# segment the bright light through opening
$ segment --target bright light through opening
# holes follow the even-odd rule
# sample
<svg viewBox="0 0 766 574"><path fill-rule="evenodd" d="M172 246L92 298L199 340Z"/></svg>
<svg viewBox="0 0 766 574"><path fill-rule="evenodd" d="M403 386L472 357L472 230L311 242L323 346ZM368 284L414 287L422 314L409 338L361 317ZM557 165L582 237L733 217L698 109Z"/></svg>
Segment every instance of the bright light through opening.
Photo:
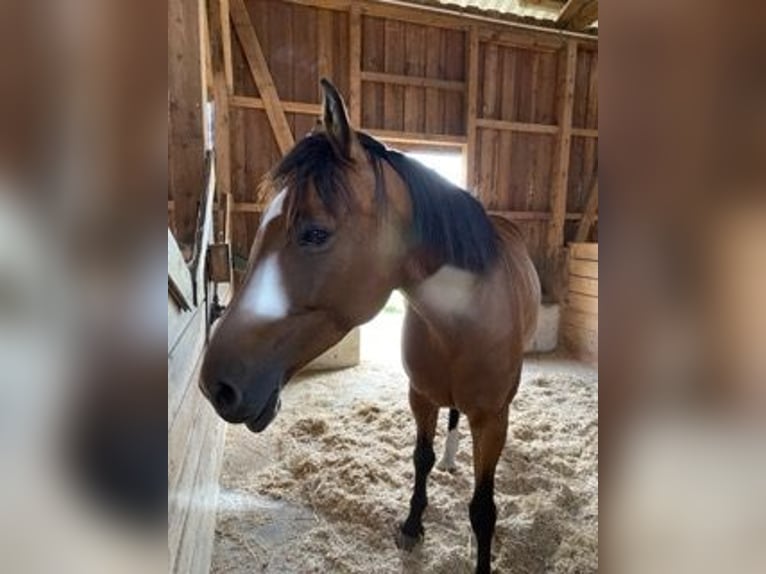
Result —
<svg viewBox="0 0 766 574"><path fill-rule="evenodd" d="M461 153L449 152L412 152L405 154L422 163L435 171L453 183L463 188L465 187L465 165Z"/></svg>

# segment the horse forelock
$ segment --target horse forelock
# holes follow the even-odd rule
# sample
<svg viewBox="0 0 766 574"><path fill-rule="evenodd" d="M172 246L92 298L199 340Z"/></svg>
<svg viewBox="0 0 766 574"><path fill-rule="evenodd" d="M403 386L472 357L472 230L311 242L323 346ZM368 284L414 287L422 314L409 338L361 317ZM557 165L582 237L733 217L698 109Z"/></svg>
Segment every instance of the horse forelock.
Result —
<svg viewBox="0 0 766 574"><path fill-rule="evenodd" d="M357 138L368 159L375 178L374 192L376 201L382 208L386 198L385 182L383 176L382 161L388 163L403 181L412 202L412 229L413 241L426 249L443 263L476 273L484 273L498 257L498 243L494 227L480 202L463 189L451 183L429 168L391 148L365 133L357 132ZM265 182L273 190L287 190L284 207L288 228L292 227L308 200L308 193L315 192L324 209L335 216L341 208L353 209L353 193L367 193L368 189L352 190L349 184L348 171L354 167L351 161L340 156L325 132L311 133L298 143L270 173Z"/></svg>

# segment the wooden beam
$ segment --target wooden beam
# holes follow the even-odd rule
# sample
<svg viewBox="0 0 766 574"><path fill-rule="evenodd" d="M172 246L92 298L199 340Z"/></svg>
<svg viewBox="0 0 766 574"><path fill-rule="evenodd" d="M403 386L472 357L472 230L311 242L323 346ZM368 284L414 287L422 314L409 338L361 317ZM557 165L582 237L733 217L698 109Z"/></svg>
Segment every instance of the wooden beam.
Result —
<svg viewBox="0 0 766 574"><path fill-rule="evenodd" d="M231 19L241 43L255 83L265 106L265 110L272 128L276 141L281 152L285 155L294 145L294 139L278 96L275 85L262 49L245 4L244 0L230 0Z"/></svg>
<svg viewBox="0 0 766 574"><path fill-rule="evenodd" d="M589 138L598 138L599 131L596 129L576 128L572 128L571 133L572 136L584 137Z"/></svg>
<svg viewBox="0 0 766 574"><path fill-rule="evenodd" d="M213 97L215 106L214 146L216 158L215 164L216 170L217 192L224 195L231 194L231 165L229 99L225 66L225 54L223 34L222 12L224 0L208 0L208 19L210 43L208 49L210 56L213 79Z"/></svg>
<svg viewBox="0 0 766 574"><path fill-rule="evenodd" d="M349 53L350 63L349 77L350 85L349 98L350 118L352 126L357 130L361 127L362 90L361 79L361 65L362 51L361 28L361 16L358 6L352 5L350 10L349 19Z"/></svg>
<svg viewBox="0 0 766 574"><path fill-rule="evenodd" d="M546 34L530 35L519 35L516 30L493 30L482 27L479 31L479 41L491 43L513 48L543 52L550 52L559 50L564 46L566 40L558 36L550 36Z"/></svg>
<svg viewBox="0 0 766 574"><path fill-rule="evenodd" d="M432 143L448 146L458 147L466 145L466 137L460 136L441 134L431 134L427 133L372 129L373 130L362 130L370 135L388 142L419 143L427 144Z"/></svg>
<svg viewBox="0 0 766 574"><path fill-rule="evenodd" d="M560 27L576 31L581 31L585 29L598 19L598 0L568 0L560 12L556 22Z"/></svg>
<svg viewBox="0 0 766 574"><path fill-rule="evenodd" d="M202 112L202 80L199 9L197 0L170 0L168 7L168 190L176 205L173 228L183 249L188 249L193 243L194 239L199 191L204 183L204 144Z"/></svg>
<svg viewBox="0 0 766 574"><path fill-rule="evenodd" d="M222 40L224 56L224 67L226 79L226 84L229 94L233 93L234 80L233 79L233 64L231 34L230 5L230 0L220 0L220 17L222 36Z"/></svg>
<svg viewBox="0 0 766 574"><path fill-rule="evenodd" d="M475 192L478 182L476 164L477 142L478 71L479 67L479 36L477 27L472 25L467 34L467 68L465 76L468 82L467 90L466 121L467 144L466 149L466 181L468 189Z"/></svg>
<svg viewBox="0 0 766 574"><path fill-rule="evenodd" d="M557 125L539 124L516 122L478 118L476 121L476 127L508 131L543 134L554 134L558 133L559 129Z"/></svg>
<svg viewBox="0 0 766 574"><path fill-rule="evenodd" d="M551 216L550 212L538 211L514 211L490 210L487 212L491 215L495 215L513 220L522 221L542 221L550 220ZM574 221L581 219L583 215L579 213L567 213L564 219Z"/></svg>
<svg viewBox="0 0 766 574"><path fill-rule="evenodd" d="M411 76L377 72L362 71L360 74L362 81L376 82L399 85L439 89L444 90L461 92L465 91L465 83L457 81L451 81L425 77Z"/></svg>
<svg viewBox="0 0 766 574"><path fill-rule="evenodd" d="M597 38L591 34L582 34L571 31L537 26L522 22L520 17L514 21L515 17L511 16L506 19L500 19L478 14L458 13L446 6L418 5L398 1L362 0L282 0L290 3L324 9L348 12L352 6L358 6L362 15L366 15L443 28L466 30L476 24L487 30L497 32L510 32L518 38L535 38L541 41L549 40L553 42L562 37L570 37L593 43L597 43Z"/></svg>
<svg viewBox="0 0 766 574"><path fill-rule="evenodd" d="M582 242L586 241L587 236L594 221L598 207L598 179L596 175L590 188L584 209L583 217L579 224L576 232L574 242Z"/></svg>
<svg viewBox="0 0 766 574"><path fill-rule="evenodd" d="M320 116L322 111L322 104L304 102L282 101L280 103L283 110L288 113L293 113ZM229 98L231 107L265 110L266 106L265 101L259 98L244 96L232 96Z"/></svg>
<svg viewBox="0 0 766 574"><path fill-rule="evenodd" d="M556 259L563 244L567 189L570 158L575 76L577 60L577 43L573 40L568 40L566 48L564 74L558 90L558 101L559 123L558 144L555 162L550 202L551 219L548 227L546 245L546 259L552 263Z"/></svg>
<svg viewBox="0 0 766 574"><path fill-rule="evenodd" d="M541 211L513 211L489 210L489 214L517 221L542 221L550 219L550 213ZM255 202L236 202L232 204L232 211L240 213L261 213L269 206L265 203ZM584 214L576 213L566 213L566 220L576 221L582 218Z"/></svg>
<svg viewBox="0 0 766 574"><path fill-rule="evenodd" d="M598 243L590 242L572 242L569 246L570 259L581 259L595 261L599 261L598 248Z"/></svg>

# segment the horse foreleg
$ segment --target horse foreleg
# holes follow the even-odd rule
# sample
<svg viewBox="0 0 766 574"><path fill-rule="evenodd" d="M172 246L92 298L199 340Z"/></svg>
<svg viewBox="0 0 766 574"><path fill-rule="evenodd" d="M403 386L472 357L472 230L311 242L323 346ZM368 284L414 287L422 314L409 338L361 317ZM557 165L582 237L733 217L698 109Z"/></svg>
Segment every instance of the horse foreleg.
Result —
<svg viewBox="0 0 766 574"><path fill-rule="evenodd" d="M508 406L499 413L488 416L483 416L470 420L473 443L473 451L475 482L474 493L469 507L471 524L477 540L477 574L489 574L491 565L491 546L496 520L496 509L494 501L494 481L496 465L506 440L508 419Z"/></svg>
<svg viewBox="0 0 766 574"><path fill-rule="evenodd" d="M400 527L397 536L397 547L410 551L423 537L422 515L427 505L426 485L428 476L435 462L433 443L438 412L438 408L426 398L410 387L409 401L416 422L417 432L417 439L413 457L415 472L415 483L408 517Z"/></svg>
<svg viewBox="0 0 766 574"><path fill-rule="evenodd" d="M459 419L459 411L456 409L450 409L449 412L447 437L445 443L445 450L442 458L437 465L439 469L451 472L456 470L456 464L455 457L458 449L459 437L457 427Z"/></svg>

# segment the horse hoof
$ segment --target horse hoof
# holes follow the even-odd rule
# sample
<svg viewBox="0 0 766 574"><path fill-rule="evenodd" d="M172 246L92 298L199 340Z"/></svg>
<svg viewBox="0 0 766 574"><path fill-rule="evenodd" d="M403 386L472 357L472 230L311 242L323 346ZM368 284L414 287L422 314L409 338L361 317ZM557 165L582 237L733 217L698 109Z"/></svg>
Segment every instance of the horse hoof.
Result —
<svg viewBox="0 0 766 574"><path fill-rule="evenodd" d="M413 550L423 539L423 531L414 536L408 534L404 532L401 525L396 532L395 540L397 548L409 552Z"/></svg>
<svg viewBox="0 0 766 574"><path fill-rule="evenodd" d="M455 462L449 462L442 459L437 465L437 469L441 470L446 472L453 473L457 470L457 466Z"/></svg>

